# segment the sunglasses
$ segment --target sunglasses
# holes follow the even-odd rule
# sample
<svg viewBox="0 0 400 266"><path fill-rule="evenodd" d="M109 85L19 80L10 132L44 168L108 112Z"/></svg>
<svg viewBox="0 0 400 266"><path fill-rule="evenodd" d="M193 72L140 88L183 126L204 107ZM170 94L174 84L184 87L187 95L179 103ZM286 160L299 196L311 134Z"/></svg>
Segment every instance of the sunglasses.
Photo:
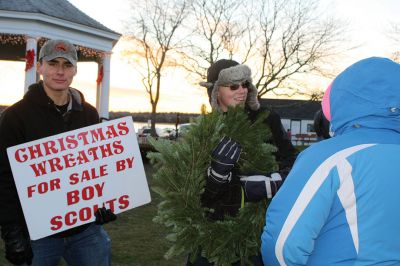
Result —
<svg viewBox="0 0 400 266"><path fill-rule="evenodd" d="M233 91L234 91L238 89L239 89L240 85L243 88L247 88L247 90L250 86L250 82L248 81L246 81L240 84L234 84L229 86L229 88Z"/></svg>

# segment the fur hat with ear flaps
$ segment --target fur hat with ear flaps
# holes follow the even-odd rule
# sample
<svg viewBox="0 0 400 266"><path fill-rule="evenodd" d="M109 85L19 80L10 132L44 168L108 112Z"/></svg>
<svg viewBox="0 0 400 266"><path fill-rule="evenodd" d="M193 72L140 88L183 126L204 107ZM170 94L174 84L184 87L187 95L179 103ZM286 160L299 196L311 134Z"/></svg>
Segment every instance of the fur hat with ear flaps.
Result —
<svg viewBox="0 0 400 266"><path fill-rule="evenodd" d="M235 84L240 84L246 81L248 81L250 84L248 88L248 92L246 101L246 105L252 110L258 110L260 106L257 96L257 90L252 83L251 73L251 69L245 65L241 65L236 62L232 60L227 60L224 59L217 61L209 68L207 82L201 82L200 85L206 87L208 90L208 95L210 99L210 102L212 109L220 109L217 101L218 97L218 90L219 86L227 86ZM214 78L218 77L216 81Z"/></svg>

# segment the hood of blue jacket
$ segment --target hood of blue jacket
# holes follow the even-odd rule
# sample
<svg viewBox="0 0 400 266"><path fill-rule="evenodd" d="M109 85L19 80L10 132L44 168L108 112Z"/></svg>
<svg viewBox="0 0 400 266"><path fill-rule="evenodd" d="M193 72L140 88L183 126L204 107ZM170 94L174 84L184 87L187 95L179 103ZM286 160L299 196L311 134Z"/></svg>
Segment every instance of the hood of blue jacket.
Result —
<svg viewBox="0 0 400 266"><path fill-rule="evenodd" d="M346 132L360 128L388 129L400 132L400 65L386 58L371 57L360 61L350 66L337 76L333 82L329 97L331 118L331 129L335 135L340 135Z"/></svg>

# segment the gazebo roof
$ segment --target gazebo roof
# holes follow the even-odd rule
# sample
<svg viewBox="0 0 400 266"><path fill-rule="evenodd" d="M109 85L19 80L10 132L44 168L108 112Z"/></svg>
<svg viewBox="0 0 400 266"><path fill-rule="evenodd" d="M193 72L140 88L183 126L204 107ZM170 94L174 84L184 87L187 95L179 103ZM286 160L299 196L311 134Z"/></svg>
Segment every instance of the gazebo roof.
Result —
<svg viewBox="0 0 400 266"><path fill-rule="evenodd" d="M38 45L41 46L45 39L67 39L77 46L79 59L81 61L93 61L98 59L102 52L110 52L122 34L120 34L110 29L88 16L66 0L0 0L0 60L12 60L17 61L24 60L25 54L25 43L24 36L29 36L38 38Z"/></svg>
<svg viewBox="0 0 400 266"><path fill-rule="evenodd" d="M36 13L45 15L80 24L84 25L112 33L117 33L109 29L100 23L90 17L67 1L63 0L13 0L11 1L0 1L0 10L32 13Z"/></svg>

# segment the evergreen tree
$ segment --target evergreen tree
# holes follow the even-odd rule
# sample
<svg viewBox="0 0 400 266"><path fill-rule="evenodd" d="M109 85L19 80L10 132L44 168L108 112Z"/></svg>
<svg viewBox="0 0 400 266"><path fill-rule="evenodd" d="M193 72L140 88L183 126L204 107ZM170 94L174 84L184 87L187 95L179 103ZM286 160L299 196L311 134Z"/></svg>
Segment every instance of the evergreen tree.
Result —
<svg viewBox="0 0 400 266"><path fill-rule="evenodd" d="M200 197L203 192L206 181L206 171L210 163L212 150L216 146L223 136L227 136L239 142L242 147L242 151L238 166L240 172L271 172L278 168L272 153L277 149L266 142L270 135L270 131L265 122L268 113L261 114L255 122L251 122L241 106L229 109L227 113L223 114L216 112L201 116L194 120L189 131L179 141L175 142L160 139L156 140L152 139L151 144L159 151L148 155L157 170L154 175L155 185L152 189L162 197L162 201L158 207L158 213L154 221L164 225L170 229L170 233L167 237L173 244L164 257L168 258L190 252L195 259L200 254L216 265L230 265L234 262L241 261L242 266L248 264L248 258L259 253L261 232L265 222L266 200L256 203L247 203L240 209L239 214L235 217L226 216L223 221L213 221L207 218L206 212L211 211L201 205Z"/></svg>

